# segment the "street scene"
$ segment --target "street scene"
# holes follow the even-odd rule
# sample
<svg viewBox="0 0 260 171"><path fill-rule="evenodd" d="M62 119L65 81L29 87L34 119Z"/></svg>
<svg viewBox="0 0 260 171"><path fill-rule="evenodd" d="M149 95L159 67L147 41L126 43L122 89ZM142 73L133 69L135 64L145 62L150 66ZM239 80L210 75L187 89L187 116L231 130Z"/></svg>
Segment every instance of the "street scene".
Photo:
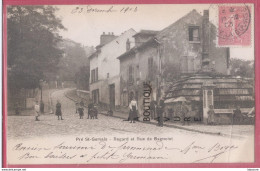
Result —
<svg viewBox="0 0 260 171"><path fill-rule="evenodd" d="M101 5L31 6L7 6L7 29L8 33L7 48L7 87L8 91L6 121L8 160L13 164L26 164L39 163L43 164L134 163L221 163L254 162L255 115L254 44L249 40L253 39L253 7L249 4L232 6L203 4L205 5ZM157 8L166 10L153 10Z"/></svg>

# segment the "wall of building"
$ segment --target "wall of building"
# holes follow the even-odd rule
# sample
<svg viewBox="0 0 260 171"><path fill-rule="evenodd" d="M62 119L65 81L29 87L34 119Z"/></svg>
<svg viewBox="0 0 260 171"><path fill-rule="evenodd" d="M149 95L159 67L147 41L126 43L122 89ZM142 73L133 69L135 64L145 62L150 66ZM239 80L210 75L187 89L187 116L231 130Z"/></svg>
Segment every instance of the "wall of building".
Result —
<svg viewBox="0 0 260 171"><path fill-rule="evenodd" d="M201 70L202 48L202 42L207 40L203 40L203 36L202 27L203 16L194 10L193 11L176 22L163 30L156 36L162 44L160 46L163 59L163 66L172 65L176 67L180 67L181 73L188 73L192 72L187 69L187 65L190 68L194 68L194 72ZM216 47L216 28L212 23L209 26L210 31L209 34L210 41L209 42L209 57L211 60L210 67L215 69L218 72L225 74L227 74L227 48ZM199 33L200 41L189 41L189 36L188 32L189 28L194 26L199 26ZM192 61L194 61L192 66Z"/></svg>
<svg viewBox="0 0 260 171"><path fill-rule="evenodd" d="M90 90L91 92L96 89L99 89L99 101L104 104L108 104L110 103L109 98L109 85L114 84L115 84L115 104L116 106L120 104L120 81L119 77L120 69L120 63L117 57L126 52L126 43L129 38L130 42L134 42L134 40L132 36L136 34L136 32L132 29L128 29L130 30L126 31L119 36L115 39L101 47L99 50L100 51L96 56L91 58L90 61L90 71L98 67L98 81L95 83L91 83L91 72L90 75ZM131 44L132 48L134 44Z"/></svg>

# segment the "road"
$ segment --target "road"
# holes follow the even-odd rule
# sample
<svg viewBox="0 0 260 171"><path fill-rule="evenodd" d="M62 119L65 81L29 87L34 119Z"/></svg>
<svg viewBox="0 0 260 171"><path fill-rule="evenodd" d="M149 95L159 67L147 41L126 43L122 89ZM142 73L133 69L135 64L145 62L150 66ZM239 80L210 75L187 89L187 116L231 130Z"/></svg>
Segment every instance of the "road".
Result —
<svg viewBox="0 0 260 171"><path fill-rule="evenodd" d="M183 157L174 156L174 153L169 153L168 160L163 161L166 162L193 162L195 157L199 159L201 158L196 149L199 148L204 150L204 155L207 156L206 148L211 148L212 146L218 150L222 150L228 147L235 146L237 151L225 153L222 158L219 158L219 162L227 162L246 161L248 162L253 160L253 152L254 148L253 135L247 138L225 137L214 135L210 135L166 127L159 127L155 125L147 124L138 122L134 123L130 123L121 119L102 115L100 114L97 119L91 120L84 116L84 119L79 119L79 115L75 113L75 103L63 95L66 89L52 93L53 102L60 100L62 107L63 116L64 120L58 120L54 114L46 114L41 116L39 121L35 121L34 116L8 116L8 139L9 147L8 149L11 153L14 145L21 142L29 144L47 144L48 146L62 141L68 143L73 144L82 143L77 141L77 137L82 138L98 138L103 137L108 138L108 143L114 144L121 140L115 140L115 137L120 138L135 137L136 141L133 143L139 146L148 146L158 142L156 141L149 141L152 143L147 143L147 137L152 137L152 139L156 137L161 138L171 139L169 142L167 139L164 145L170 146L174 144L187 150L194 149L193 156L184 154ZM30 163L30 160L19 160L14 163L25 162ZM17 155L22 155L21 151L17 151ZM130 162L135 162L139 160L133 160ZM71 161L72 163L76 161L76 159ZM58 162L54 160L50 163ZM64 163L62 159L59 163ZM50 162L44 160L41 162ZM138 141L137 137L141 137ZM105 160L102 162L110 162ZM242 157L247 155L247 158ZM148 162L144 160L143 162Z"/></svg>
<svg viewBox="0 0 260 171"><path fill-rule="evenodd" d="M185 134L186 135L193 136L197 135L197 133L176 129L164 127L158 127L154 125L146 124L138 122L134 123L130 123L121 119L112 117L105 116L100 114L97 119L92 120L88 119L86 114L83 119L79 119L79 115L75 113L75 103L69 99L65 97L64 92L67 90L60 90L52 93L53 103L56 103L57 100L60 100L62 107L62 111L64 120L58 120L56 114L45 114L40 116L40 121L36 122L34 116L8 116L8 137L13 138L17 138L21 137L25 138L28 137L58 135L70 135L93 134L110 135L115 133L124 135L125 134L130 135L128 134L137 135L137 134L144 135L160 135L164 134L181 135ZM87 109L85 109L85 113L87 114Z"/></svg>

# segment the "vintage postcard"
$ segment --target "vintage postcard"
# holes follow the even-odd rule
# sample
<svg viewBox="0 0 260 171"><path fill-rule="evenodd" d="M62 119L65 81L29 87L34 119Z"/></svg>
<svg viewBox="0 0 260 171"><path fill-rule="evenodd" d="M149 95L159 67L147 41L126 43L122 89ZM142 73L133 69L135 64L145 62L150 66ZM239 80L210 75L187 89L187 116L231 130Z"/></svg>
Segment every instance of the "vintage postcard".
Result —
<svg viewBox="0 0 260 171"><path fill-rule="evenodd" d="M71 5L21 5L11 4L5 6L4 22L6 22L6 88L5 119L6 161L7 166L35 165L80 164L87 166L89 164L165 164L230 163L254 163L256 159L255 130L256 123L255 104L255 3L241 3L221 4L113 4L105 5L99 4Z"/></svg>

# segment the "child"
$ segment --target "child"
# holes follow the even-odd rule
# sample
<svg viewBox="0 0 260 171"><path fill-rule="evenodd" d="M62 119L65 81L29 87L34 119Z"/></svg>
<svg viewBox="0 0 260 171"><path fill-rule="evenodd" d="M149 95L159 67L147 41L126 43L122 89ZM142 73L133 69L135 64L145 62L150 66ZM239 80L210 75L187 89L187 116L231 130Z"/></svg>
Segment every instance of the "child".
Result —
<svg viewBox="0 0 260 171"><path fill-rule="evenodd" d="M40 112L40 107L38 103L38 101L36 101L35 104L34 108L35 112L35 121L41 121L39 120Z"/></svg>

